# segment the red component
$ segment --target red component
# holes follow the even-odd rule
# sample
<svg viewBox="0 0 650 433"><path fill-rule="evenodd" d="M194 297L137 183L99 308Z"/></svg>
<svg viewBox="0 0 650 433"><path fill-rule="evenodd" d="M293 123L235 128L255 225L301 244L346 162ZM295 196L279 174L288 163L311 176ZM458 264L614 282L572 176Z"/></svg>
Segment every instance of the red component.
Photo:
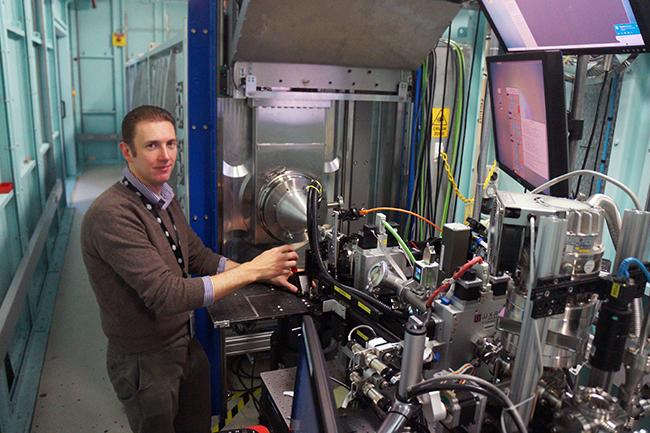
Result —
<svg viewBox="0 0 650 433"><path fill-rule="evenodd" d="M459 279L466 271L470 269L476 264L482 263L483 261L482 257L478 256L472 259L463 265L453 274L452 279L455 280ZM440 286L433 292L429 298L426 303L426 307L430 308L437 295L448 290L451 284L449 283L445 283Z"/></svg>
<svg viewBox="0 0 650 433"><path fill-rule="evenodd" d="M0 194L6 194L12 191L14 187L14 184L10 182L3 182L5 183L0 183Z"/></svg>
<svg viewBox="0 0 650 433"><path fill-rule="evenodd" d="M292 266L294 267L291 267L291 271L294 275L295 274L299 272L297 267L296 266Z"/></svg>
<svg viewBox="0 0 650 433"><path fill-rule="evenodd" d="M265 427L260 425L255 425L257 426L252 426L246 427L249 429L254 431L258 433L270 433L269 429Z"/></svg>

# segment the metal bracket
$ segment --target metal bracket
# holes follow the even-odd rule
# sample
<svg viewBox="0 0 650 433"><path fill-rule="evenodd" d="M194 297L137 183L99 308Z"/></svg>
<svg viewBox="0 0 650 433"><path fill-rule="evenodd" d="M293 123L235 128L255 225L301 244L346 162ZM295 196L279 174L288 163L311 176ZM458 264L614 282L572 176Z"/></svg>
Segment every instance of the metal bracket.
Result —
<svg viewBox="0 0 650 433"><path fill-rule="evenodd" d="M214 324L214 328L226 328L230 327L230 320L223 320L221 321L215 321Z"/></svg>
<svg viewBox="0 0 650 433"><path fill-rule="evenodd" d="M334 299L328 299L323 302L322 307L322 312L333 312L343 319L346 320L346 307Z"/></svg>
<svg viewBox="0 0 650 433"><path fill-rule="evenodd" d="M533 288L531 295L533 306L531 313L531 317L535 319L552 316L563 313L565 309L569 293L568 287L559 283L570 281L570 276L565 277L557 277L546 279L539 278L537 282L537 287Z"/></svg>

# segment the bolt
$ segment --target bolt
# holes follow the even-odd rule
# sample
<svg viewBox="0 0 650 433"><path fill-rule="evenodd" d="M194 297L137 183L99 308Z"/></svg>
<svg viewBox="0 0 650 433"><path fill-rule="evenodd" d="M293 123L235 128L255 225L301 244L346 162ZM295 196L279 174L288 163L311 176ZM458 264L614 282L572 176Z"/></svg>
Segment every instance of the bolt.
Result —
<svg viewBox="0 0 650 433"><path fill-rule="evenodd" d="M208 125L204 124L203 127L204 130L208 130Z"/></svg>
<svg viewBox="0 0 650 433"><path fill-rule="evenodd" d="M549 297L550 295L550 291L546 290L548 291L545 291L544 295L545 297Z"/></svg>
<svg viewBox="0 0 650 433"><path fill-rule="evenodd" d="M194 215L192 218L193 221L198 221L198 216Z"/></svg>
<svg viewBox="0 0 650 433"><path fill-rule="evenodd" d="M573 293L574 289L573 287L569 287L568 289L568 293Z"/></svg>
<svg viewBox="0 0 650 433"><path fill-rule="evenodd" d="M549 309L547 313L549 316L552 315L553 315L553 310L551 309Z"/></svg>
<svg viewBox="0 0 650 433"><path fill-rule="evenodd" d="M191 128L192 130L196 130L197 129L196 125L192 125Z"/></svg>
<svg viewBox="0 0 650 433"><path fill-rule="evenodd" d="M191 33L195 34L196 33L196 29L194 28L192 28L191 31Z"/></svg>
<svg viewBox="0 0 650 433"><path fill-rule="evenodd" d="M203 29L203 34L207 34L206 35L208 34L208 29L203 28L205 29Z"/></svg>
<svg viewBox="0 0 650 433"><path fill-rule="evenodd" d="M203 216L203 218L206 222L209 218L207 214Z"/></svg>

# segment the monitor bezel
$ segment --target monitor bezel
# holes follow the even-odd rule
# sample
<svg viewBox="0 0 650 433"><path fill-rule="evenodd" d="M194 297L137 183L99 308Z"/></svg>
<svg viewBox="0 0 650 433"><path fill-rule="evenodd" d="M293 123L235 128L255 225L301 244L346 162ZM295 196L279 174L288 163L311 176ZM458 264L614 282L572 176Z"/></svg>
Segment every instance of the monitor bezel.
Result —
<svg viewBox="0 0 650 433"><path fill-rule="evenodd" d="M312 317L305 315L303 317L302 330L302 339L306 353L307 361L312 388L314 401L317 407L321 433L338 433L340 430L336 413L336 407L333 393L329 385L329 375L327 369L323 352L316 328ZM295 395L295 388L299 383L294 384L294 397ZM294 415L292 409L292 420Z"/></svg>
<svg viewBox="0 0 650 433"><path fill-rule="evenodd" d="M643 4L643 0L629 0L642 36L646 45L638 45L622 47L611 46L603 47L585 47L583 48L575 47L559 49L557 48L550 49L543 47L528 48L519 50L512 50L507 46L484 3L485 0L479 0L480 8L497 37L504 52L511 54L516 54L534 52L561 51L563 55L598 54L625 54L644 53L649 51L650 41L650 23L646 19L650 20L650 2Z"/></svg>
<svg viewBox="0 0 650 433"><path fill-rule="evenodd" d="M544 90L546 116L549 170L549 180L568 172L568 138L564 78L562 56L561 51L548 51L511 54L487 57L488 81L492 114L492 126L495 151L497 162L500 168L530 191L538 187L532 184L501 162L496 131L496 119L495 100L493 96L492 79L492 64L500 62L531 61L541 61L543 68ZM567 182L562 182L550 187L550 194L557 197L569 197L569 188Z"/></svg>

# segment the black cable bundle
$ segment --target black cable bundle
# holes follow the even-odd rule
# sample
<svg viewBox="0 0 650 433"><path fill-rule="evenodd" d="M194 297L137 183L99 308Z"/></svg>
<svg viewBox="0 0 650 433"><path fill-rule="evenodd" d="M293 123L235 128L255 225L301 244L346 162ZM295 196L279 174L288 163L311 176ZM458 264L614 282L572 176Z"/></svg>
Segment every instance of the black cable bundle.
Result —
<svg viewBox="0 0 650 433"><path fill-rule="evenodd" d="M606 86L609 80L609 70L605 74L599 93L596 109L588 142L584 157L580 169L584 170L585 169L592 146L599 119L599 115ZM573 194L574 198L579 194L583 176L580 174L576 187ZM609 95L605 104L605 116L607 116ZM601 130L598 148L600 148L600 142L602 142L602 127ZM595 160L599 159L597 154ZM610 93L611 91L611 81L610 83Z"/></svg>

